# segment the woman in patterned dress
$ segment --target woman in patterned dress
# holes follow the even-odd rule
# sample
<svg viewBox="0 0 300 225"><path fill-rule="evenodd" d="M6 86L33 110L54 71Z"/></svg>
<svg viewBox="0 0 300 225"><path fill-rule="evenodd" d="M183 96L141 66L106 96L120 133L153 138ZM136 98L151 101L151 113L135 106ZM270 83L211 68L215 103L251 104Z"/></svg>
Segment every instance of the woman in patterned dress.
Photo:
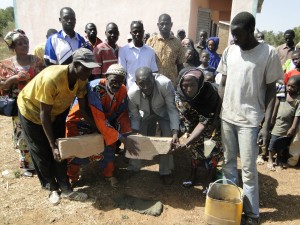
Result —
<svg viewBox="0 0 300 225"><path fill-rule="evenodd" d="M197 168L202 165L207 169L208 177L204 184L204 194L206 193L206 189L214 177L216 167L221 155L221 144L218 127L218 116L216 113L221 102L216 87L210 83L204 81L204 74L202 70L198 68L186 68L181 71L179 75L179 80L175 98L176 105L179 111L181 120L180 127L181 134L187 133L188 137L185 144L180 144L175 146L175 150L182 150L186 149L190 150L192 158L191 162L192 170L189 179L183 183L183 187L190 187L194 185L196 181ZM204 152L204 138L210 138L214 132L213 140L216 141L216 146L206 158Z"/></svg>
<svg viewBox="0 0 300 225"><path fill-rule="evenodd" d="M44 67L44 63L38 58L33 55L28 54L29 48L29 41L24 31L18 29L7 34L4 39L8 46L10 50L14 51L15 56L9 58L4 60L0 61L0 95L3 96L8 95L16 99L19 93L31 79L41 71ZM14 147L20 154L20 167L23 171L23 175L28 176L32 176L32 172L34 169L26 142L23 136L21 127L18 116L12 116L13 128L13 143Z"/></svg>

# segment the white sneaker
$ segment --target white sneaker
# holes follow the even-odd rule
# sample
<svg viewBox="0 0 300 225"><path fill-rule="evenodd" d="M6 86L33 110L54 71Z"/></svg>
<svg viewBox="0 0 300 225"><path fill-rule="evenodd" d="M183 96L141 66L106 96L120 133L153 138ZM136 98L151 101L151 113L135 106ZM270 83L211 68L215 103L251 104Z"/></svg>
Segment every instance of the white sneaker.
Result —
<svg viewBox="0 0 300 225"><path fill-rule="evenodd" d="M49 201L54 205L55 205L59 204L60 200L60 197L57 191L51 191L51 192L49 196Z"/></svg>

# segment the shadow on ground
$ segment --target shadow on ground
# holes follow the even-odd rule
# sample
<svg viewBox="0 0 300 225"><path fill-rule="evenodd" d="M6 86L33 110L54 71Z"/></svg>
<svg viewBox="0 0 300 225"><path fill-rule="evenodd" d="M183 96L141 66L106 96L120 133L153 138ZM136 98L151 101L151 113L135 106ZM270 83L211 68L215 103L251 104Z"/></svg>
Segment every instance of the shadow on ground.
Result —
<svg viewBox="0 0 300 225"><path fill-rule="evenodd" d="M281 221L283 222L296 220L300 219L299 205L300 203L300 196L291 194L283 195L278 195L276 190L279 184L277 180L270 176L260 173L259 174L260 198L260 204L262 208L272 209L272 212L261 212L261 222L270 221ZM300 169L296 167L289 170ZM280 185L289 185L287 183Z"/></svg>
<svg viewBox="0 0 300 225"><path fill-rule="evenodd" d="M175 170L173 174L174 182L170 185L164 185L158 173L158 166L159 165L153 167L157 169L156 171L146 170L149 165L152 169L154 164L158 164L158 159L156 158L152 161L145 161L143 164L144 168L140 171L136 173L131 173L126 170L128 160L122 156L118 157L116 160L116 168L115 175L119 181L119 188L115 189L110 186L101 175L101 173L97 167L97 163L93 163L84 167L82 173L82 180L75 187L88 194L94 201L93 207L105 211L109 211L114 209L117 207L114 200L115 199L124 194L143 199L159 201L163 203L163 205L185 210L191 210L197 207L204 207L205 203L205 197L202 196L202 186L187 189L181 186L183 180L188 177L190 170L190 165L189 152L174 155L175 165Z"/></svg>
<svg viewBox="0 0 300 225"><path fill-rule="evenodd" d="M83 179L77 188L88 194L94 201L93 206L97 209L104 211L109 211L113 210L117 207L114 200L124 194L136 197L142 199L161 201L165 206L169 206L178 209L186 210L186 211L205 206L205 197L202 196L202 191L201 180L205 179L205 175L201 174L201 169L199 177L200 183L195 187L187 189L182 187L182 181L189 176L190 170L190 160L188 152L177 154L174 155L175 164L174 181L173 185L163 185L158 173L158 160L148 161L143 162L144 167L140 172L132 174L126 170L128 160L122 156L118 157L116 161L116 174L120 184L118 189L113 189L103 178L95 163L85 167L83 171ZM260 200L261 216L261 223L267 223L272 221L277 222L286 222L300 219L300 214L298 208L300 200L300 196L291 194L283 195L278 195L277 190L279 183L275 178L266 174L259 173ZM299 167L297 167L289 170L299 170ZM153 170L147 170L150 166ZM288 184L279 184L281 185L289 185Z"/></svg>

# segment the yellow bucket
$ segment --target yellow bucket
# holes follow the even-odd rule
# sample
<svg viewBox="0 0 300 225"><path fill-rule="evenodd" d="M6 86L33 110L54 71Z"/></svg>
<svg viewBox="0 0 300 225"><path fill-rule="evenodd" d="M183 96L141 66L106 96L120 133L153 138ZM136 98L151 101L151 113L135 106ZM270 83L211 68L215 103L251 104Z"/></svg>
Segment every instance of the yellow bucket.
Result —
<svg viewBox="0 0 300 225"><path fill-rule="evenodd" d="M220 179L210 184L208 190L206 199L205 210L205 220L207 224L214 225L240 225L241 221L242 212L243 206L243 190L240 188L233 182L227 179L226 180L233 184L222 184L216 182L223 181L223 179Z"/></svg>

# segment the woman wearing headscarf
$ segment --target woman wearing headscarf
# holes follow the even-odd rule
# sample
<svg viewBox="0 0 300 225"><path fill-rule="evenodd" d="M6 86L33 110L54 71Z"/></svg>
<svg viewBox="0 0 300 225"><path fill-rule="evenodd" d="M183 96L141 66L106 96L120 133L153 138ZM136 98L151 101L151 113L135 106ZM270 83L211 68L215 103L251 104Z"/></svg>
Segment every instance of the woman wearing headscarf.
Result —
<svg viewBox="0 0 300 225"><path fill-rule="evenodd" d="M210 37L209 39L208 37L206 51L208 52L210 56L209 65L210 66L217 69L220 61L220 57L217 52L219 44L219 38L217 37Z"/></svg>
<svg viewBox="0 0 300 225"><path fill-rule="evenodd" d="M15 53L15 56L9 58L4 60L0 61L0 95L3 96L8 95L8 96L16 99L19 93L32 78L36 75L44 68L44 64L40 59L33 55L28 54L29 48L29 42L28 38L22 30L18 29L10 32L6 35L4 39L9 49ZM32 172L34 169L26 142L23 136L21 127L18 116L12 116L13 128L13 143L16 150L20 152L20 167L23 171L23 175L28 176L32 176Z"/></svg>
<svg viewBox="0 0 300 225"><path fill-rule="evenodd" d="M192 158L191 162L192 170L189 179L183 183L183 187L190 187L194 185L196 181L197 168L202 165L207 169L208 174L208 178L204 183L204 189L203 193L206 194L208 185L214 177L216 167L221 155L221 143L219 135L219 130L214 131L217 123L218 116L216 113L221 102L217 90L217 88L210 83L204 81L204 74L202 70L198 68L186 68L181 71L179 75L179 80L175 97L175 102L180 114L181 123L180 124L180 130L181 134L187 133L188 137L185 144L179 144L175 146L175 150L182 150L186 149L190 150ZM211 138L214 132L216 134L213 138L216 142L216 146L206 158L204 152L204 138Z"/></svg>

